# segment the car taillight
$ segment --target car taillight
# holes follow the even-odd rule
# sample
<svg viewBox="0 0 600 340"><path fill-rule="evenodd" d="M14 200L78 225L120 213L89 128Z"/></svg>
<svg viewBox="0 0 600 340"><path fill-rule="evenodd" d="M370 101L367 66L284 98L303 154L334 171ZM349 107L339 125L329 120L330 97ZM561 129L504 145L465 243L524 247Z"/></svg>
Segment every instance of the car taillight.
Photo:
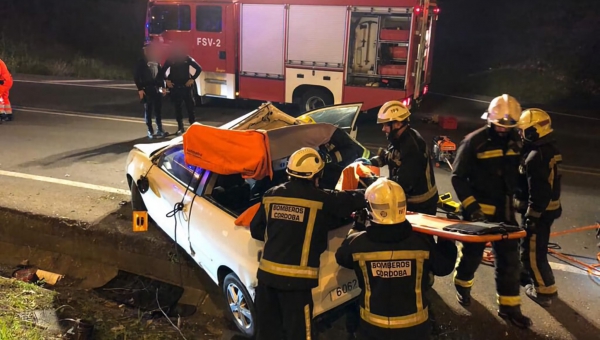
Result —
<svg viewBox="0 0 600 340"><path fill-rule="evenodd" d="M419 6L415 6L414 11L414 13L418 15L421 14L422 10L423 9Z"/></svg>
<svg viewBox="0 0 600 340"><path fill-rule="evenodd" d="M402 101L403 105L408 107L409 106L411 105L411 98L407 98L403 100Z"/></svg>
<svg viewBox="0 0 600 340"><path fill-rule="evenodd" d="M424 95L428 93L428 85L426 85L423 90L423 95Z"/></svg>
<svg viewBox="0 0 600 340"><path fill-rule="evenodd" d="M437 7L433 9L433 11L435 14L439 14L440 13L440 9L441 8Z"/></svg>

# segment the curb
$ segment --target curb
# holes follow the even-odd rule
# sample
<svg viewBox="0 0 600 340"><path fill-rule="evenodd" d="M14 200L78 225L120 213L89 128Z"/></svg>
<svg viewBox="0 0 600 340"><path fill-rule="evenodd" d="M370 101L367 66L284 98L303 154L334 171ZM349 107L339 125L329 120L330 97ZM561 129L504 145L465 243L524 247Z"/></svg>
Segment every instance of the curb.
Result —
<svg viewBox="0 0 600 340"><path fill-rule="evenodd" d="M196 306L198 310L216 316L223 316L218 306L222 294L211 294L219 290L212 281L186 254L182 249L178 249L180 265L169 259L169 252L175 253L174 243L157 228L150 226L148 233L134 233L130 228L131 207L127 204L109 214L97 223L89 223L41 215L0 207L0 245L0 256L3 260L18 263L26 258L30 263L75 279L81 282L86 289L101 287L116 276L119 270L161 281L185 288L180 302ZM220 299L215 304L211 295ZM91 268L86 271L83 267Z"/></svg>

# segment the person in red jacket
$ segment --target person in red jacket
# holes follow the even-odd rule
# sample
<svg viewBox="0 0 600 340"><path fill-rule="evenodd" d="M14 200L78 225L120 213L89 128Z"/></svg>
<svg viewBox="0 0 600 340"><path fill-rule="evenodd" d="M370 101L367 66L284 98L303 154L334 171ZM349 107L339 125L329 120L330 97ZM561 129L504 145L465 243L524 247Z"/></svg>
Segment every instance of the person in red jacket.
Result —
<svg viewBox="0 0 600 340"><path fill-rule="evenodd" d="M9 99L9 91L12 87L13 83L13 79L5 63L0 59L0 123L3 121L11 121L13 116L12 115L12 108Z"/></svg>

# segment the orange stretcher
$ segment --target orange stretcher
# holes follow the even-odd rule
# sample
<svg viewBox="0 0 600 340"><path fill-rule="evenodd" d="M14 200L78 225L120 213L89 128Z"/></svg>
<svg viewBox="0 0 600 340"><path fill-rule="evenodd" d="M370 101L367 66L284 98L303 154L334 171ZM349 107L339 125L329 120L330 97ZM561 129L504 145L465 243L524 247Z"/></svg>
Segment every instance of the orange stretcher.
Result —
<svg viewBox="0 0 600 340"><path fill-rule="evenodd" d="M411 212L408 212L406 218L411 223L413 230L422 233L458 241L472 243L484 243L510 239L520 239L526 237L526 231L520 227L512 226L505 226L501 224L477 222L472 222L457 220Z"/></svg>
<svg viewBox="0 0 600 340"><path fill-rule="evenodd" d="M411 212L407 212L406 218L412 225L414 230L421 233L432 235L463 242L480 243L484 243L510 239L520 239L526 237L526 230L516 226L511 226L495 223L471 222ZM360 171L361 166L354 163L347 166L342 173L346 176L353 178L362 178L366 176L377 176L374 172ZM352 190L359 189L362 181L352 180L340 181L335 189L340 190ZM354 176L349 176L352 170L356 172Z"/></svg>

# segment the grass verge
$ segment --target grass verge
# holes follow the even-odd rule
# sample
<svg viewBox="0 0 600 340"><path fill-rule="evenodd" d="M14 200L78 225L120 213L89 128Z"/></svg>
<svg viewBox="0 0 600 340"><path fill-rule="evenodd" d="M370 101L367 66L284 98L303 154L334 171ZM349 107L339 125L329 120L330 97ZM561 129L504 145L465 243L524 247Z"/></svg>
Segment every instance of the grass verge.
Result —
<svg viewBox="0 0 600 340"><path fill-rule="evenodd" d="M117 65L108 64L100 60L83 56L72 52L64 47L58 46L47 47L43 45L30 44L26 43L16 43L0 35L0 57L7 65L12 74L29 74L65 77L85 78L115 80L132 80L132 71L127 68Z"/></svg>
<svg viewBox="0 0 600 340"><path fill-rule="evenodd" d="M56 293L52 291L44 289L38 286L11 279L7 279L0 277L0 339L5 340L22 339L35 340L47 338L44 330L33 325L25 320L29 320L32 313L36 310L51 309L53 306Z"/></svg>

